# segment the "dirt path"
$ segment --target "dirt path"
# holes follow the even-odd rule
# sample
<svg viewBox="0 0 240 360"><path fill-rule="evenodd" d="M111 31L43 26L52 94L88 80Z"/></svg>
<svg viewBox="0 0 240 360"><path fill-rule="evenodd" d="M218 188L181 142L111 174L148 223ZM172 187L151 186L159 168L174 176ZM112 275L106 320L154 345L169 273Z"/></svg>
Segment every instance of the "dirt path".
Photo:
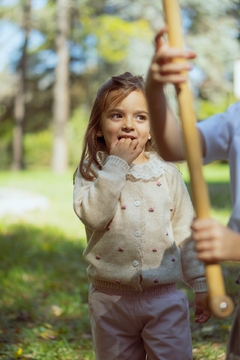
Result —
<svg viewBox="0 0 240 360"><path fill-rule="evenodd" d="M49 200L45 197L39 194L35 193L25 190L20 190L15 188L5 187L0 187L0 216L4 216L9 214L22 215L29 211L38 210L44 211L48 208L49 204Z"/></svg>

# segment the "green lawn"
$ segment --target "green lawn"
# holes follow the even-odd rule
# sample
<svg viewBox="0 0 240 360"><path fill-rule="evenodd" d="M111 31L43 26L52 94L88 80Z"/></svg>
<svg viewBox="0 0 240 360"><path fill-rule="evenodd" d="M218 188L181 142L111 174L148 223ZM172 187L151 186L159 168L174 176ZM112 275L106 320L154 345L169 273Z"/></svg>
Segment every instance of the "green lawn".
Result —
<svg viewBox="0 0 240 360"><path fill-rule="evenodd" d="M92 346L87 304L88 282L86 276L86 265L82 258L82 254L85 244L85 237L84 228L72 210L72 172L62 175L56 175L46 170L18 172L1 172L0 177L0 187L11 187L31 191L46 196L50 202L49 208L45 212L33 211L21 216L10 215L0 219L0 292L0 359L8 360L12 359L57 360L91 360L95 359ZM206 325L199 326L193 322L193 295L187 287L179 284L180 288L187 292L190 304L194 359L224 359L225 348L230 328L232 316L222 321L212 317ZM211 214L226 225L231 207L229 188L228 165L213 164L205 167L204 171L209 187L209 192L212 205ZM226 289L236 305L237 301L238 288L234 281L238 271L238 264L226 263L223 267ZM181 171L188 184L188 179L185 165L180 165Z"/></svg>

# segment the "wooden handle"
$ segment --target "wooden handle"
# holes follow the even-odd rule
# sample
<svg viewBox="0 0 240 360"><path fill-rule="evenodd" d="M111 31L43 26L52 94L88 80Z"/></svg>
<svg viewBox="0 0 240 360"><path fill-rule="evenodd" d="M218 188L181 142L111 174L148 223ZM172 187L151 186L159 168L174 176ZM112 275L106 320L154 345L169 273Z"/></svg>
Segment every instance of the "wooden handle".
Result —
<svg viewBox="0 0 240 360"><path fill-rule="evenodd" d="M190 175L191 189L197 218L207 218L211 215L209 211L210 207L207 187L203 177L202 168L202 160L200 140L198 134L195 124L196 120L194 112L192 95L187 81L177 87L177 96L180 115L182 125L183 135L186 157ZM205 264L206 275L209 297L209 307L215 316L220 318L224 318L230 315L234 308L231 298L226 296L223 278L221 268L218 264ZM184 49L180 10L178 0L163 0L163 4L165 15L165 20L168 27L168 34L169 44L173 47ZM185 61L180 58L175 61Z"/></svg>

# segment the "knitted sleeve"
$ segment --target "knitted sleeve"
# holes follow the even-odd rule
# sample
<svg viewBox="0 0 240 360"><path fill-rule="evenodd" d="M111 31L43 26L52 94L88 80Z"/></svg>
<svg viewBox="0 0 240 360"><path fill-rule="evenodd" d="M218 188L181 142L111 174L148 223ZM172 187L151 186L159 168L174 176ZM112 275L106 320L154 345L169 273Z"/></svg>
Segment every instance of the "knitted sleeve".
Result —
<svg viewBox="0 0 240 360"><path fill-rule="evenodd" d="M195 292L202 292L207 291L207 285L206 287L204 264L197 259L195 250L194 249L194 241L192 240L191 233L190 225L193 219L194 215L193 207L191 201L188 191L177 169L173 174L172 184L173 188L174 200L174 211L172 217L172 224L174 235L175 240L177 244L181 250L181 258L183 275L183 279L186 283L192 287Z"/></svg>
<svg viewBox="0 0 240 360"><path fill-rule="evenodd" d="M82 177L78 170L74 186L73 201L73 206L76 214L87 228L94 230L102 230L106 228L108 224L114 216L116 206L122 190L125 184L126 178L126 174L130 166L123 160L115 156L108 156L102 170L99 171L97 178L93 181L87 181Z"/></svg>

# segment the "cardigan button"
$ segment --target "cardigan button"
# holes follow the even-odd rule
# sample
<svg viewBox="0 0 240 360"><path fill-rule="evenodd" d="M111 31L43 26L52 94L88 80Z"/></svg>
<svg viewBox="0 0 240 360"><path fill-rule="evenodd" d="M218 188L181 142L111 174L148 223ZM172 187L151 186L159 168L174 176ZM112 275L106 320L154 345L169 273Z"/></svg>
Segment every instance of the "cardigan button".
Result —
<svg viewBox="0 0 240 360"><path fill-rule="evenodd" d="M135 268L136 267L139 265L139 262L135 260L134 260L132 264Z"/></svg>
<svg viewBox="0 0 240 360"><path fill-rule="evenodd" d="M138 237L141 235L141 231L140 230L136 230L138 231L135 231L135 236Z"/></svg>
<svg viewBox="0 0 240 360"><path fill-rule="evenodd" d="M140 206L141 202L138 200L134 202L134 204L136 207Z"/></svg>

